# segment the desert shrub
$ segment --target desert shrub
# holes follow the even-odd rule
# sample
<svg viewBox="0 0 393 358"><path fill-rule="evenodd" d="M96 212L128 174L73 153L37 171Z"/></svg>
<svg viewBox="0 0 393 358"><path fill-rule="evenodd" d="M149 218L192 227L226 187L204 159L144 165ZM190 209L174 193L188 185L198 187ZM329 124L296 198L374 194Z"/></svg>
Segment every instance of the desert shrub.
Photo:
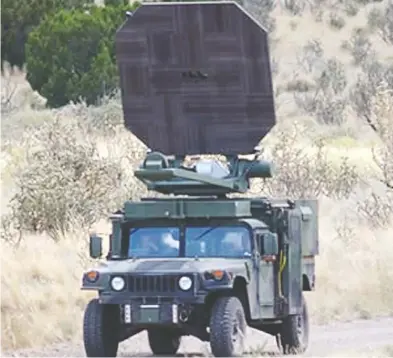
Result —
<svg viewBox="0 0 393 358"><path fill-rule="evenodd" d="M124 168L128 167L131 172L133 165L120 153L111 156L109 152L105 155L99 145L99 137L89 135L85 124L77 119L59 117L26 134L23 144L25 150L24 159L15 173L14 180L16 188L16 193L10 201L10 214L19 232L47 233L55 239L69 231L75 224L87 228L111 212L120 208L124 200L138 195L138 186L133 184ZM128 153L131 160L132 153Z"/></svg>
<svg viewBox="0 0 393 358"><path fill-rule="evenodd" d="M349 96L350 104L359 118L366 121L371 128L376 132L375 124L372 119L373 111L372 101L378 87L382 81L386 81L388 87L393 89L393 65L384 63L376 60L372 57L362 63L362 72L359 74L357 79L349 91Z"/></svg>
<svg viewBox="0 0 393 358"><path fill-rule="evenodd" d="M311 39L304 45L300 52L297 56L297 61L300 68L307 72L312 72L317 66L317 68L321 65L323 65L323 59L324 51L321 42L317 39Z"/></svg>
<svg viewBox="0 0 393 358"><path fill-rule="evenodd" d="M317 198L321 196L326 196L339 199L348 197L353 191L359 181L358 174L354 165L350 164L347 157L343 156L338 160L329 159L329 153L326 149L324 140L320 138L313 139L310 146L305 138L309 137L309 130L300 126L295 123L291 128L283 128L277 131L275 138L275 143L271 145L269 152L265 154L265 158L271 160L276 168L274 177L263 182L256 180L252 191L261 191L270 196L296 199L303 198Z"/></svg>
<svg viewBox="0 0 393 358"><path fill-rule="evenodd" d="M378 31L378 33L385 42L389 44L393 44L393 2L388 1L385 7L381 9L382 8L374 8L368 13L367 20L369 28L374 31Z"/></svg>
<svg viewBox="0 0 393 358"><path fill-rule="evenodd" d="M291 80L286 84L286 91L291 92L308 92L313 89L315 85L309 81L305 79L299 78L295 78Z"/></svg>
<svg viewBox="0 0 393 358"><path fill-rule="evenodd" d="M359 10L359 6L354 2L356 1L346 1L344 4L344 10L347 16L351 17L356 16Z"/></svg>
<svg viewBox="0 0 393 358"><path fill-rule="evenodd" d="M47 18L41 22L39 26L30 33L26 46L27 70L27 79L34 89L47 99L47 104L52 107L57 107L65 105L70 101L78 101L82 99L89 103L96 103L97 98L110 93L118 87L117 65L115 59L114 36L117 29L125 19L125 10L131 10L138 6L138 2L128 6L120 4L119 6L91 7L88 12L77 9L60 11L53 16Z"/></svg>
<svg viewBox="0 0 393 358"><path fill-rule="evenodd" d="M330 23L332 14L333 16L333 26L334 28L336 23L340 26L345 23L343 15L352 17L357 15L357 14L362 7L358 5L367 5L368 2L373 2L373 0L347 0L343 1L327 0L308 0L306 8L310 11L316 21L320 22L326 19L326 16Z"/></svg>
<svg viewBox="0 0 393 358"><path fill-rule="evenodd" d="M49 15L53 14L62 9L82 8L85 5L93 3L93 0L52 0L48 1L32 0L28 1L18 0L3 0L1 6L1 54L2 70L5 61L9 62L12 66L16 66L22 68L25 62L25 45L28 35L33 28L39 25L40 21Z"/></svg>
<svg viewBox="0 0 393 358"><path fill-rule="evenodd" d="M383 23L381 24L382 38L388 43L393 44L393 2L389 1L391 2L388 2L384 12Z"/></svg>
<svg viewBox="0 0 393 358"><path fill-rule="evenodd" d="M393 86L390 86L388 83L384 82L378 89L378 91L372 102L372 106L374 110L374 115L372 119L377 133L382 143L382 148L374 152L374 158L376 163L381 171L381 181L385 184L387 188L393 191L393 111Z"/></svg>
<svg viewBox="0 0 393 358"><path fill-rule="evenodd" d="M366 221L372 228L388 228L391 224L392 220L393 206L392 204L393 196L391 192L387 192L384 194L375 193L373 190L369 190L367 199L363 201L359 201L357 205L357 209L359 213Z"/></svg>
<svg viewBox="0 0 393 358"><path fill-rule="evenodd" d="M336 12L331 12L329 16L329 23L332 28L337 29L342 29L345 25L345 19Z"/></svg>
<svg viewBox="0 0 393 358"><path fill-rule="evenodd" d="M371 43L365 30L366 29L356 28L353 32L349 40L350 41L344 41L342 47L350 52L354 60L354 65L359 65L370 57L374 52L373 47Z"/></svg>
<svg viewBox="0 0 393 358"><path fill-rule="evenodd" d="M347 103L343 92L347 86L347 82L344 65L333 57L322 62L320 68L314 69L312 79L314 90L304 93L294 92L294 98L296 103L301 110L305 113L313 115L320 122L326 124L338 124L343 122L344 118L344 112Z"/></svg>
<svg viewBox="0 0 393 358"><path fill-rule="evenodd" d="M370 30L371 29L373 31L377 30L380 26L380 24L384 22L383 13L383 12L381 9L377 7L373 7L367 14L367 24Z"/></svg>
<svg viewBox="0 0 393 358"><path fill-rule="evenodd" d="M393 220L393 150L393 89L384 81L381 86L378 87L376 95L371 98L370 105L371 108L369 120L380 139L380 143L373 151L373 156L375 163L379 170L374 178L384 185L386 190L379 193L371 190L369 198L363 202L359 203L359 210L373 226L381 227L387 227Z"/></svg>
<svg viewBox="0 0 393 358"><path fill-rule="evenodd" d="M301 1L295 0L284 0L283 4L285 9L290 13L293 15L301 15L303 11L307 8L307 2L302 0Z"/></svg>
<svg viewBox="0 0 393 358"><path fill-rule="evenodd" d="M121 94L119 90L115 90L111 96L106 95L99 99L98 105L90 105L83 100L75 103L72 103L58 110L59 114L72 117L76 116L79 120L84 122L90 134L97 134L104 138L112 137L116 135L118 131L123 129L124 122L123 121L123 109L121 101Z"/></svg>
<svg viewBox="0 0 393 358"><path fill-rule="evenodd" d="M275 7L275 0L244 0L243 3L244 8L252 14L264 27L267 31L271 32L275 30L276 24L274 19L271 14Z"/></svg>

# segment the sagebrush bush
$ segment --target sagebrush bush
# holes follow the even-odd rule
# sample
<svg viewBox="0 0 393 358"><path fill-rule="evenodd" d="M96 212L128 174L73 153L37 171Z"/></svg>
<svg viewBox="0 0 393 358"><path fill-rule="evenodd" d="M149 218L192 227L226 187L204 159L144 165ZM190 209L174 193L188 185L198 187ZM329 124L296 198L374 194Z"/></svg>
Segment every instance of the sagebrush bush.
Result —
<svg viewBox="0 0 393 358"><path fill-rule="evenodd" d="M345 14L350 17L356 16L358 14L359 10L359 6L353 1L346 1L344 5L345 7Z"/></svg>
<svg viewBox="0 0 393 358"><path fill-rule="evenodd" d="M59 117L33 130L25 137L23 145L26 149L24 159L15 173L14 181L18 191L11 200L10 208L12 213L12 217L19 230L36 233L45 232L55 239L59 234L64 235L76 224L88 228L95 222L121 207L124 200L137 194L132 191L133 182L129 174L123 170L128 167L132 171L132 153L114 153L101 154L99 136L88 135L88 126L82 121L72 118Z"/></svg>
<svg viewBox="0 0 393 358"><path fill-rule="evenodd" d="M393 44L393 2L387 1L385 6L382 8L372 8L370 12L368 13L367 18L368 25L370 29L374 31L377 30L382 39L388 44Z"/></svg>
<svg viewBox="0 0 393 358"><path fill-rule="evenodd" d="M329 23L331 27L337 29L341 30L345 25L345 19L336 12L332 12L329 16Z"/></svg>
<svg viewBox="0 0 393 358"><path fill-rule="evenodd" d="M302 0L284 0L284 2L283 2L285 10L287 10L290 14L295 15L301 15L306 8L307 6L307 2Z"/></svg>
<svg viewBox="0 0 393 358"><path fill-rule="evenodd" d="M73 116L77 117L79 121L83 122L87 127L88 132L91 134L96 134L106 138L116 136L119 130L123 129L123 110L121 100L121 95L120 90L116 89L111 96L104 96L100 98L99 103L95 106L89 105L83 100L75 103L71 103L60 110L59 111L62 115Z"/></svg>
<svg viewBox="0 0 393 358"><path fill-rule="evenodd" d="M320 123L327 124L339 124L344 122L344 112L347 104L347 100L343 93L347 85L347 80L344 66L341 62L334 58L330 58L325 60L322 58L323 52L317 43L309 43L303 50L310 55L312 59L318 58L318 66L311 65L314 61L310 60L305 53L303 60L308 63L307 66L311 69L313 77L312 82L313 90L302 93L298 91L293 93L296 104L303 113L314 116Z"/></svg>
<svg viewBox="0 0 393 358"><path fill-rule="evenodd" d="M324 196L340 199L348 197L353 191L359 181L359 177L355 166L349 163L347 157L343 156L338 160L334 161L329 158L323 139L317 139L314 143L306 144L305 138L308 138L307 128L303 128L299 125L293 124L290 131L287 127L277 131L274 142L264 156L274 164L275 172L273 178L264 181L260 180L254 180L253 192L262 192L270 196L277 197L282 197L294 199L317 198Z"/></svg>
<svg viewBox="0 0 393 358"><path fill-rule="evenodd" d="M383 82L379 88L377 93L372 100L373 112L374 114L372 120L377 133L382 143L382 148L376 152L374 158L381 171L381 180L389 189L393 190L393 110L393 85L391 88L387 82Z"/></svg>
<svg viewBox="0 0 393 358"><path fill-rule="evenodd" d="M393 65L376 60L375 58L371 56L361 64L362 71L358 75L356 81L351 88L349 94L349 99L351 107L354 109L359 119L364 121L376 132L373 121L373 108L372 99L378 90L378 86L384 81L387 83L387 87L393 89Z"/></svg>
<svg viewBox="0 0 393 358"><path fill-rule="evenodd" d="M393 217L393 123L393 89L387 82L383 82L377 89L377 94L370 99L370 124L379 137L380 142L373 151L373 158L379 170L377 174L371 177L382 183L386 190L379 193L371 191L369 198L359 204L358 209L370 223L371 225L379 227L387 227L392 223Z"/></svg>
<svg viewBox="0 0 393 358"><path fill-rule="evenodd" d="M369 58L373 51L373 47L366 30L362 28L355 28L349 40L350 41L344 41L343 48L348 50L351 54L353 58L355 66L360 64Z"/></svg>
<svg viewBox="0 0 393 358"><path fill-rule="evenodd" d="M276 4L274 0L244 0L243 5L247 11L249 11L269 32L273 32L276 26L275 18L271 14L274 9Z"/></svg>
<svg viewBox="0 0 393 358"><path fill-rule="evenodd" d="M308 40L306 44L301 48L298 61L298 65L306 72L312 72L316 68L322 65L323 67L323 62L324 50L322 45L319 40L314 38L315 39Z"/></svg>

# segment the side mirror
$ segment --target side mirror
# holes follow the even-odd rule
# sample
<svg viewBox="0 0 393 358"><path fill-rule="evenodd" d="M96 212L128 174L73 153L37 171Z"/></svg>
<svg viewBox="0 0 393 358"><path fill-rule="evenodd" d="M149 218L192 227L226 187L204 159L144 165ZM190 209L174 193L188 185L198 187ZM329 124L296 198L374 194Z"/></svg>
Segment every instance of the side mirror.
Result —
<svg viewBox="0 0 393 358"><path fill-rule="evenodd" d="M102 255L102 238L98 236L92 235L90 237L89 247L89 251L90 257L96 259L101 257Z"/></svg>
<svg viewBox="0 0 393 358"><path fill-rule="evenodd" d="M278 255L278 239L277 234L270 232L269 232L261 234L257 234L258 241L260 245L261 255L264 256L274 256Z"/></svg>

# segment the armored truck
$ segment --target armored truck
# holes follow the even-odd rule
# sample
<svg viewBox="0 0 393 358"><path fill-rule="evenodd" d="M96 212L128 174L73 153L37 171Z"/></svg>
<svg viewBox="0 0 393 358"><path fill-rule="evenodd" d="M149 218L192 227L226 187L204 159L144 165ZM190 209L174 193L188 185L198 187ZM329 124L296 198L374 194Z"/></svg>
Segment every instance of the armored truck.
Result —
<svg viewBox="0 0 393 358"><path fill-rule="evenodd" d="M270 179L274 174L273 164L261 159L258 143L276 124L267 32L236 1L209 2L144 3L133 13L128 13L125 21L116 34L116 53L120 78L125 127L134 133L148 147L144 160L134 174L150 191L159 194L137 200L126 201L123 207L111 216L112 231L109 237L109 250L103 258L102 237L90 235L90 257L102 260L82 276L82 290L96 290L97 296L86 305L83 326L84 347L88 357L115 357L120 343L146 329L150 348L155 355L176 355L183 336L191 335L210 343L212 354L218 357L231 357L244 355L248 327L273 335L282 354L301 354L307 349L309 333L308 313L304 292L315 290L315 258L318 253L318 202L310 199L294 200L252 196L247 193L254 178Z"/></svg>

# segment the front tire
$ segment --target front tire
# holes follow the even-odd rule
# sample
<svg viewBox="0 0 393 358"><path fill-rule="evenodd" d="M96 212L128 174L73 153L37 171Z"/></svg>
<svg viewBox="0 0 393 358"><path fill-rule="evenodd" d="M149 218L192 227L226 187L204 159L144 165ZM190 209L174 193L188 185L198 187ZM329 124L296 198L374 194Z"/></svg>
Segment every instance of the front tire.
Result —
<svg viewBox="0 0 393 358"><path fill-rule="evenodd" d="M177 334L172 330L159 328L148 329L148 337L150 348L154 355L163 355L174 356L177 352L180 346L181 340L181 336Z"/></svg>
<svg viewBox="0 0 393 358"><path fill-rule="evenodd" d="M309 331L309 325L307 305L303 294L302 297L302 309L301 314L293 315L286 317L281 326L280 333L279 332L280 337L276 336L276 340L278 347L282 353L286 355L291 354L295 355L304 353L308 349Z"/></svg>
<svg viewBox="0 0 393 358"><path fill-rule="evenodd" d="M92 299L88 304L85 310L84 316L83 331L84 345L87 358L88 357L116 357L119 344L119 331L120 327L118 306L112 305L104 305L99 303L98 299Z"/></svg>
<svg viewBox="0 0 393 358"><path fill-rule="evenodd" d="M217 357L238 357L243 354L246 335L247 324L242 303L237 297L220 297L215 302L213 306L210 321L210 344L213 355Z"/></svg>

